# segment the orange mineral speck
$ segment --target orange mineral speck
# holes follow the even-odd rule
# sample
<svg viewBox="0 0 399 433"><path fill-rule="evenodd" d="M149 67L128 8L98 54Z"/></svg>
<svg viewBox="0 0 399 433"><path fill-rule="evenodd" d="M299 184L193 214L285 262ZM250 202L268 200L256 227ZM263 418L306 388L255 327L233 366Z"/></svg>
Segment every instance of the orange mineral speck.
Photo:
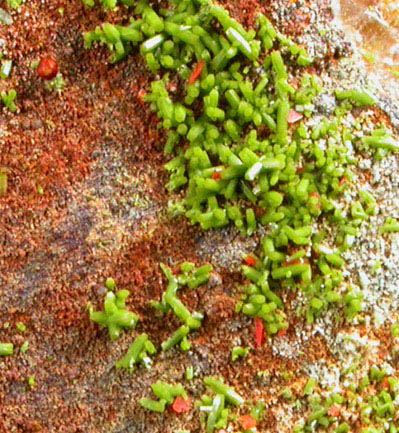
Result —
<svg viewBox="0 0 399 433"><path fill-rule="evenodd" d="M216 172L215 170L212 174L212 179L218 181L220 181L222 177L221 174L221 172L216 170Z"/></svg>
<svg viewBox="0 0 399 433"><path fill-rule="evenodd" d="M171 407L173 412L177 414L179 414L184 413L189 411L191 407L191 401L189 398L186 400L182 397L181 396L177 396L174 401Z"/></svg>
<svg viewBox="0 0 399 433"><path fill-rule="evenodd" d="M244 430L248 430L256 427L257 426L257 422L252 416L247 414L240 417L241 423Z"/></svg>
<svg viewBox="0 0 399 433"><path fill-rule="evenodd" d="M245 264L251 267L252 267L256 266L258 261L257 260L256 258L250 255L247 255L244 260Z"/></svg>

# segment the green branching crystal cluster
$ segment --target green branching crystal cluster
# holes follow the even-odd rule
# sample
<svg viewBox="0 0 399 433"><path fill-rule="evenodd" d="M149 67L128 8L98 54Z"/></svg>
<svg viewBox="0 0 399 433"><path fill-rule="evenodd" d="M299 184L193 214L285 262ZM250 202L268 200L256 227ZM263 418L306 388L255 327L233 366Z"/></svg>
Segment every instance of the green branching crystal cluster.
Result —
<svg viewBox="0 0 399 433"><path fill-rule="evenodd" d="M283 304L282 300L270 289L269 282L269 270L264 267L258 258L254 258L257 264L253 267L242 265L242 272L246 278L254 283L243 287L245 294L243 298L242 312L246 315L252 317L259 317L267 324L266 329L269 334L275 334L281 330L285 329L289 326L285 319L285 314L282 312Z"/></svg>
<svg viewBox="0 0 399 433"><path fill-rule="evenodd" d="M311 411L304 424L298 426L294 429L295 433L334 431L338 433L347 433L351 431L358 431L362 433L378 433L386 431L393 433L397 432L399 427L397 421L397 404L399 396L399 379L389 376L385 370L373 366L367 375L360 380L349 384L345 392L322 395L310 393L306 404L310 407Z"/></svg>
<svg viewBox="0 0 399 433"><path fill-rule="evenodd" d="M188 333L192 330L198 329L201 325L201 321L203 317L201 313L191 313L178 297L177 292L180 287L186 286L190 289L194 289L208 281L212 268L209 264L196 268L194 263L186 262L180 265L181 274L176 277L168 267L163 264L160 265L162 270L169 282L167 288L162 297L162 302L152 302L152 306L163 313L168 313L171 309L183 324L170 337L170 338L162 343L162 350L167 351L179 343L182 350L189 350L191 346L187 338Z"/></svg>
<svg viewBox="0 0 399 433"><path fill-rule="evenodd" d="M134 329L139 319L139 316L132 312L126 309L126 299L130 294L128 290L119 290L118 292L114 293L110 291L106 294L104 302L104 311L90 311L90 320L100 325L108 328L109 335L112 340L118 339L122 330L125 329Z"/></svg>
<svg viewBox="0 0 399 433"><path fill-rule="evenodd" d="M239 346L234 346L231 353L231 359L233 362L239 359L240 358L244 358L249 354L250 350L250 348L248 347L244 348Z"/></svg>
<svg viewBox="0 0 399 433"><path fill-rule="evenodd" d="M125 356L119 361L114 366L118 369L123 368L129 371L129 372L133 372L136 364L142 363L148 368L152 363L152 359L147 355L154 355L156 351L155 347L149 339L147 334L143 333L135 339L133 343L130 346Z"/></svg>
<svg viewBox="0 0 399 433"><path fill-rule="evenodd" d="M207 433L211 433L216 429L221 429L226 427L227 425L229 414L229 408L224 405L228 403L234 406L239 406L244 403L244 399L231 387L230 387L221 381L213 377L206 377L203 382L216 394L213 398L206 395L202 396L201 400L198 404L201 412L207 413L206 430Z"/></svg>

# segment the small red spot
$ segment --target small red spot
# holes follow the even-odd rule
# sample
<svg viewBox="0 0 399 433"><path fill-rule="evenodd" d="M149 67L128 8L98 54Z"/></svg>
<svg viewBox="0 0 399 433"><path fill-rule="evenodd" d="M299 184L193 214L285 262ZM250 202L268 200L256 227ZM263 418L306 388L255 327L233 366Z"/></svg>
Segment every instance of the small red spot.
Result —
<svg viewBox="0 0 399 433"><path fill-rule="evenodd" d="M328 415L332 417L339 417L341 414L341 408L338 406L334 404L328 409Z"/></svg>
<svg viewBox="0 0 399 433"><path fill-rule="evenodd" d="M385 377L381 383L381 386L386 389L389 389L390 387L389 381L387 377Z"/></svg>
<svg viewBox="0 0 399 433"><path fill-rule="evenodd" d="M342 184L346 183L347 179L346 176L343 176L339 181L340 185L344 185Z"/></svg>
<svg viewBox="0 0 399 433"><path fill-rule="evenodd" d="M37 69L38 74L42 79L47 80L51 80L56 77L56 76L58 72L58 65L56 61L49 57L46 57L41 59Z"/></svg>
<svg viewBox="0 0 399 433"><path fill-rule="evenodd" d="M214 171L212 174L212 179L216 181L220 181L222 177L221 176L221 172L219 171Z"/></svg>
<svg viewBox="0 0 399 433"><path fill-rule="evenodd" d="M256 427L257 425L257 421L250 415L244 415L240 417L241 423L244 430L248 430Z"/></svg>
<svg viewBox="0 0 399 433"><path fill-rule="evenodd" d="M244 260L244 261L246 264L247 265L253 267L257 265L257 259L249 255L247 255Z"/></svg>
<svg viewBox="0 0 399 433"><path fill-rule="evenodd" d="M295 123L303 118L303 115L300 113L294 110L290 110L290 112L287 119L288 123Z"/></svg>
<svg viewBox="0 0 399 433"><path fill-rule="evenodd" d="M261 319L257 317L254 319L255 325L255 339L256 347L261 347L263 343L264 339L264 325L262 319Z"/></svg>
<svg viewBox="0 0 399 433"><path fill-rule="evenodd" d="M313 191L310 195L310 197L314 197L319 198L320 196L318 192L316 190L314 193Z"/></svg>
<svg viewBox="0 0 399 433"><path fill-rule="evenodd" d="M191 75L189 79L189 84L193 84L200 76L202 72L204 65L204 61L202 60L200 60L197 64Z"/></svg>
<svg viewBox="0 0 399 433"><path fill-rule="evenodd" d="M302 173L304 170L305 172L306 166L300 166L302 167L297 167L296 172L298 173Z"/></svg>
<svg viewBox="0 0 399 433"><path fill-rule="evenodd" d="M186 400L180 396L177 396L174 401L171 407L173 412L177 413L178 414L187 412L190 410L191 400L189 399Z"/></svg>

